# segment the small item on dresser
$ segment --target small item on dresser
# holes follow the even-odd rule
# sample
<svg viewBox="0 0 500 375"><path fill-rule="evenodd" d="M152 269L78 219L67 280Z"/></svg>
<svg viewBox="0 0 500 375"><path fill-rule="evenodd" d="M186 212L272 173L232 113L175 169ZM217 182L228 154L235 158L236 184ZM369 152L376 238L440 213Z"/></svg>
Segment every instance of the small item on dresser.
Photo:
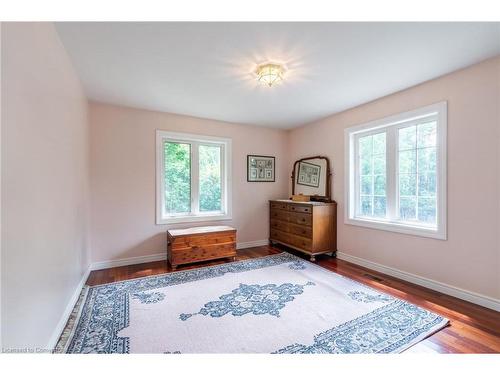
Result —
<svg viewBox="0 0 500 375"><path fill-rule="evenodd" d="M297 195L292 195L292 201L295 201L306 202L310 201L310 196L308 195L299 194Z"/></svg>
<svg viewBox="0 0 500 375"><path fill-rule="evenodd" d="M333 201L330 198L317 195L314 195L310 196L310 201L319 202L321 202L328 203Z"/></svg>
<svg viewBox="0 0 500 375"><path fill-rule="evenodd" d="M229 257L235 260L236 256L236 229L229 226L206 226L204 227L196 227L184 229L175 229L167 231L168 242L167 253L167 259L174 271L178 265Z"/></svg>

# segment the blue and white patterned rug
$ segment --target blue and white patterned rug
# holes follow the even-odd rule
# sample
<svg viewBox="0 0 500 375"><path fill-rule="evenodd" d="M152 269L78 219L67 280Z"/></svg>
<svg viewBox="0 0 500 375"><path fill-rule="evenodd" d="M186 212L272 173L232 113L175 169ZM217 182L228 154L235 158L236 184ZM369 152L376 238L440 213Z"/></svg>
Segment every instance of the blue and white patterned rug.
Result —
<svg viewBox="0 0 500 375"><path fill-rule="evenodd" d="M445 318L407 302L382 293L287 253L283 253L261 258L119 282L88 288L76 316L76 320L63 345L63 351L70 353L396 353L404 350L445 326L448 322Z"/></svg>

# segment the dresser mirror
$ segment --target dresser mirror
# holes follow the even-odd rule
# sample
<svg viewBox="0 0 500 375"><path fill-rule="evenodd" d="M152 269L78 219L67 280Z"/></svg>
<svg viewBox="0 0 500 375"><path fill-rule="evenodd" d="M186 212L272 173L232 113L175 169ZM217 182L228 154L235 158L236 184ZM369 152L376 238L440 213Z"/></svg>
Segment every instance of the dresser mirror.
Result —
<svg viewBox="0 0 500 375"><path fill-rule="evenodd" d="M292 172L292 195L301 195L310 196L313 201L331 202L331 176L330 163L328 158L323 156L315 156L300 159L295 161Z"/></svg>

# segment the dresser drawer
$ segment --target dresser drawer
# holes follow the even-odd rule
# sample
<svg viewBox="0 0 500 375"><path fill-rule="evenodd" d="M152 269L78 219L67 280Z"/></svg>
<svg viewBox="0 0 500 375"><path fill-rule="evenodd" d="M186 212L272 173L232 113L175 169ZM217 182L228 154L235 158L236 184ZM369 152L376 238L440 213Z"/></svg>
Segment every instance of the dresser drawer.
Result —
<svg viewBox="0 0 500 375"><path fill-rule="evenodd" d="M282 242L301 249L307 250L311 250L312 241L311 239L279 231L280 230L271 229L271 239Z"/></svg>
<svg viewBox="0 0 500 375"><path fill-rule="evenodd" d="M295 224L298 224L310 226L312 225L312 215L303 213L288 212L288 221Z"/></svg>
<svg viewBox="0 0 500 375"><path fill-rule="evenodd" d="M301 225L289 223L287 227L287 231L293 234L308 238L312 238L312 228L311 226Z"/></svg>
<svg viewBox="0 0 500 375"><path fill-rule="evenodd" d="M276 229L285 232L289 232L289 224L286 222L280 220L272 219L270 225L272 229Z"/></svg>
<svg viewBox="0 0 500 375"><path fill-rule="evenodd" d="M288 205L286 203L278 202L271 202L271 209L287 210L288 209Z"/></svg>
<svg viewBox="0 0 500 375"><path fill-rule="evenodd" d="M271 219L275 219L283 221L288 221L288 212L286 211L281 210L277 209L271 209Z"/></svg>
<svg viewBox="0 0 500 375"><path fill-rule="evenodd" d="M312 245L312 240L309 238L305 238L300 236L292 235L290 237L291 245L295 246L302 249L309 250L311 249Z"/></svg>
<svg viewBox="0 0 500 375"><path fill-rule="evenodd" d="M174 264L182 264L207 260L225 257L230 257L236 255L236 243L227 243L225 244L221 244L198 246L193 246L191 247L172 250L171 257L171 262Z"/></svg>
<svg viewBox="0 0 500 375"><path fill-rule="evenodd" d="M288 233L283 232L279 230L273 229L270 230L270 235L271 239L273 239L284 242L290 243L289 238L290 237Z"/></svg>
<svg viewBox="0 0 500 375"><path fill-rule="evenodd" d="M290 204L288 206L288 210L292 212L307 213L312 213L312 206L310 205L291 204Z"/></svg>

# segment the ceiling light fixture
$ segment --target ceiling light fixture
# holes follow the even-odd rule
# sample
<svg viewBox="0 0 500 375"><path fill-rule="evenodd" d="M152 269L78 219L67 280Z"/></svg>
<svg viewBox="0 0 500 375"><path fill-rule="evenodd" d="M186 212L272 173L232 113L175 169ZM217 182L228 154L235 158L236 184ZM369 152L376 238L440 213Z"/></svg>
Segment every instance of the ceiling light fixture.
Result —
<svg viewBox="0 0 500 375"><path fill-rule="evenodd" d="M275 63L267 63L257 67L256 73L257 75L257 80L261 83L268 85L270 87L281 82L282 81L285 70L283 66Z"/></svg>

